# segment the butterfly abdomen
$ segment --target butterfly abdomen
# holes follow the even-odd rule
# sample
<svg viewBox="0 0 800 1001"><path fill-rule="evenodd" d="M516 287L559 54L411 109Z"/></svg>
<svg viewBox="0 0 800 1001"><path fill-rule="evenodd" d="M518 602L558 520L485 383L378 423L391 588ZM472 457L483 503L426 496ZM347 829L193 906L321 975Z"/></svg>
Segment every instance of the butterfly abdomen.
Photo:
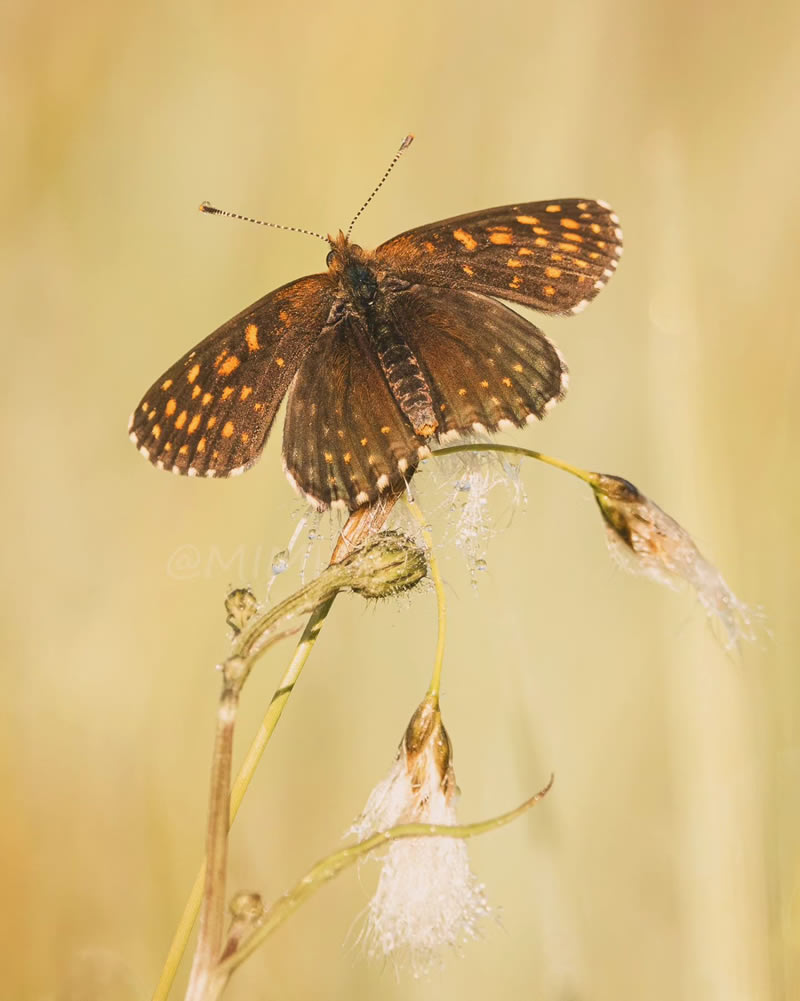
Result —
<svg viewBox="0 0 800 1001"><path fill-rule="evenodd" d="M394 323L384 300L375 308L368 311L367 320L368 335L392 393L417 435L424 437L432 437L438 426L430 389L417 357Z"/></svg>

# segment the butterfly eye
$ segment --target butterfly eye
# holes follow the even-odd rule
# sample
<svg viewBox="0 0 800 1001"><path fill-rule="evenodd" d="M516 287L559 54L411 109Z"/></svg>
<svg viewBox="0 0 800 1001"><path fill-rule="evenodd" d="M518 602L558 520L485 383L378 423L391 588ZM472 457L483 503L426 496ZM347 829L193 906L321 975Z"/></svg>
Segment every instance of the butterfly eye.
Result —
<svg viewBox="0 0 800 1001"><path fill-rule="evenodd" d="M330 268L336 255L336 250L330 250L326 257L326 266Z"/></svg>

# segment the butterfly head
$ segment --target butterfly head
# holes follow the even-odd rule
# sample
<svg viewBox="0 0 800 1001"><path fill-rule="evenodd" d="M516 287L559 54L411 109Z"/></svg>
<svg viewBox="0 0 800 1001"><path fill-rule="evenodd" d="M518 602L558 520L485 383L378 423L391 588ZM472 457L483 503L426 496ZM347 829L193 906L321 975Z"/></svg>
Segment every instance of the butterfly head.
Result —
<svg viewBox="0 0 800 1001"><path fill-rule="evenodd" d="M350 242L341 229L336 237L328 236L331 248L326 259L330 277L341 289L347 299L352 303L367 307L375 301L378 289L378 283L374 268L374 255L364 250L358 245Z"/></svg>

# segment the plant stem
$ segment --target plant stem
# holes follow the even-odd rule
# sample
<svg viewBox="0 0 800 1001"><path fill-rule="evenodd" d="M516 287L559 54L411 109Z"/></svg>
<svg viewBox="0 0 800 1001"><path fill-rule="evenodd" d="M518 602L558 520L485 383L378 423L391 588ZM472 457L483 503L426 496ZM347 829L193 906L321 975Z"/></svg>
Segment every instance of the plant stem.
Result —
<svg viewBox="0 0 800 1001"><path fill-rule="evenodd" d="M559 459L537 451L517 446L501 444L465 443L441 448L432 452L433 457L468 452L501 452L535 459L572 474L590 485L596 480L596 475Z"/></svg>
<svg viewBox="0 0 800 1001"><path fill-rule="evenodd" d="M236 952L218 965L216 973L228 976L247 958L309 897L340 873L370 852L395 840L418 837L452 837L466 839L494 830L513 821L541 800L549 791L553 783L552 774L547 785L533 796L512 810L493 818L466 825L439 825L419 823L400 825L373 835L368 839L335 852L314 865L294 887L273 904L255 930L243 940Z"/></svg>
<svg viewBox="0 0 800 1001"><path fill-rule="evenodd" d="M262 754L277 725L283 710L305 664L335 597L335 593L315 607L310 616L294 654L271 700L266 713L231 788L228 816L228 828L232 825ZM172 940L160 977L153 994L153 1001L166 1001L172 986L202 901L208 867L205 859L199 869ZM388 493L372 506L360 508L353 512L341 531L330 560L330 566L340 562L371 535L380 531L399 497L399 493ZM219 789L219 774L212 778L212 790ZM208 840L210 845L212 821L209 817ZM265 645L259 647L256 654L264 653ZM208 992L212 986L209 982L205 996L210 1000ZM213 881L217 885L219 878L218 871ZM219 794L212 791L212 797Z"/></svg>
<svg viewBox="0 0 800 1001"><path fill-rule="evenodd" d="M446 599L444 585L434 551L432 535L428 529L424 514L416 502L407 498L406 503L415 520L419 523L422 536L428 551L428 560L437 598L437 644L431 681L427 693L437 701L439 696L445 647L447 618L446 607Z"/></svg>

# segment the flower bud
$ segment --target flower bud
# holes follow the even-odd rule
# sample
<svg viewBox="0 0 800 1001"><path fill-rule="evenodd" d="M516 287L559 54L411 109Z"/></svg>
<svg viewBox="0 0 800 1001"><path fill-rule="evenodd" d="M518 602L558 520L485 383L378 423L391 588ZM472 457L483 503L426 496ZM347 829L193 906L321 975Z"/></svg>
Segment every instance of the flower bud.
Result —
<svg viewBox="0 0 800 1001"><path fill-rule="evenodd" d="M346 583L352 590L366 598L381 598L390 596L415 586L426 576L427 566L424 551L403 534L396 532L384 532L369 539L358 549L340 562L339 566L347 570Z"/></svg>
<svg viewBox="0 0 800 1001"><path fill-rule="evenodd" d="M376 893L369 905L366 926L362 934L368 954L375 958L408 958L415 976L428 971L442 946L458 946L476 937L479 921L491 913L483 888L471 870L465 841L446 837L393 840L382 859L382 868ZM373 790L362 815L351 830L361 841L376 832L404 823L456 824L456 785L452 762L452 749L436 699L429 696L416 710L406 730L391 772Z"/></svg>
<svg viewBox="0 0 800 1001"><path fill-rule="evenodd" d="M234 636L238 635L244 628L257 611L258 605L256 597L249 588L237 588L229 593L225 602L225 607L227 614L226 623L232 630Z"/></svg>
<svg viewBox="0 0 800 1001"><path fill-rule="evenodd" d="M706 612L720 623L724 631L726 647L735 647L740 638L752 639L755 613L734 595L717 569L705 559L687 532L671 517L627 480L615 476L592 473L590 483L607 528L609 548L625 568L650 577L675 589L682 580L693 587Z"/></svg>

